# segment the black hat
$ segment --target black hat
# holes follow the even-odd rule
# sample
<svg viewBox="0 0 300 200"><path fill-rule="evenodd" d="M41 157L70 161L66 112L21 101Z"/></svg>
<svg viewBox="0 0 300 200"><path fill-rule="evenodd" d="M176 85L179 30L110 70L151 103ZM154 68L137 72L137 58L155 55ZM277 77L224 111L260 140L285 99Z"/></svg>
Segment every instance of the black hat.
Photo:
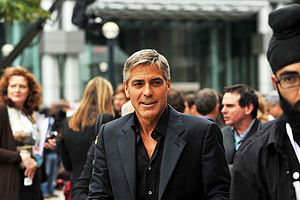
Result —
<svg viewBox="0 0 300 200"><path fill-rule="evenodd" d="M273 31L272 37L270 41L267 53L267 58L271 66L272 70L274 74L279 70L284 67L291 64L295 63L300 62L300 5L296 4L293 4L274 11L269 14L269 24Z"/></svg>

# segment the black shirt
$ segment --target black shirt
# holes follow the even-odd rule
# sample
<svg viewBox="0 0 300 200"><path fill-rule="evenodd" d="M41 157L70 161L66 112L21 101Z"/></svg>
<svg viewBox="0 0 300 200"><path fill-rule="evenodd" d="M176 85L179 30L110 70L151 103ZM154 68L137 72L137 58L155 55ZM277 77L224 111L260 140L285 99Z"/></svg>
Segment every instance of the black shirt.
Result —
<svg viewBox="0 0 300 200"><path fill-rule="evenodd" d="M169 112L167 106L159 121L154 129L151 134L152 138L157 141L156 147L150 159L149 158L140 133L139 127L139 123L136 116L133 124L132 125L132 129L137 133L136 137L137 143L136 159L137 175L137 190L136 199L139 200L145 199L149 200L154 199L158 199L159 184L160 176L160 169L163 151L166 129L167 131Z"/></svg>

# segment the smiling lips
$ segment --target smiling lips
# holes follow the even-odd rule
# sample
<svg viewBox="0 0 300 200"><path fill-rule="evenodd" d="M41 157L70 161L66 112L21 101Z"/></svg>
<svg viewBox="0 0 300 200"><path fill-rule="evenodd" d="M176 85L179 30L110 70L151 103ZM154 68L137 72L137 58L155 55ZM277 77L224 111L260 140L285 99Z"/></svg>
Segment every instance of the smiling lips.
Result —
<svg viewBox="0 0 300 200"><path fill-rule="evenodd" d="M141 102L142 105L149 106L153 105L158 101L155 101L151 102Z"/></svg>

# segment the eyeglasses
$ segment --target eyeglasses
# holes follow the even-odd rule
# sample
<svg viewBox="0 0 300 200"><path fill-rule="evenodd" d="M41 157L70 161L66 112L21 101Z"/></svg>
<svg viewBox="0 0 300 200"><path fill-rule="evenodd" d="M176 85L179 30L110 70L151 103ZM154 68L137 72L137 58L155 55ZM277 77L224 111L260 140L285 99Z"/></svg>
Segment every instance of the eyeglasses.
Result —
<svg viewBox="0 0 300 200"><path fill-rule="evenodd" d="M277 80L276 80L276 84L278 84L279 83L282 88L285 89L289 88L298 87L300 84L300 75L294 74L296 75L286 75L283 77ZM277 79L277 77L275 78Z"/></svg>

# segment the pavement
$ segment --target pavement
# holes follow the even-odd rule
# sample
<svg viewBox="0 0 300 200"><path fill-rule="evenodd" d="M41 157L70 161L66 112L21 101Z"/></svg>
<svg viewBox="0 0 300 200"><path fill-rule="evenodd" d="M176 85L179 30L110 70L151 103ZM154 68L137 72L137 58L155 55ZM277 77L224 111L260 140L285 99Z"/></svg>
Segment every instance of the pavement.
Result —
<svg viewBox="0 0 300 200"><path fill-rule="evenodd" d="M45 197L44 196L44 200L65 200L65 198L64 194L62 190L54 190L53 194L54 192L54 195L53 196Z"/></svg>

